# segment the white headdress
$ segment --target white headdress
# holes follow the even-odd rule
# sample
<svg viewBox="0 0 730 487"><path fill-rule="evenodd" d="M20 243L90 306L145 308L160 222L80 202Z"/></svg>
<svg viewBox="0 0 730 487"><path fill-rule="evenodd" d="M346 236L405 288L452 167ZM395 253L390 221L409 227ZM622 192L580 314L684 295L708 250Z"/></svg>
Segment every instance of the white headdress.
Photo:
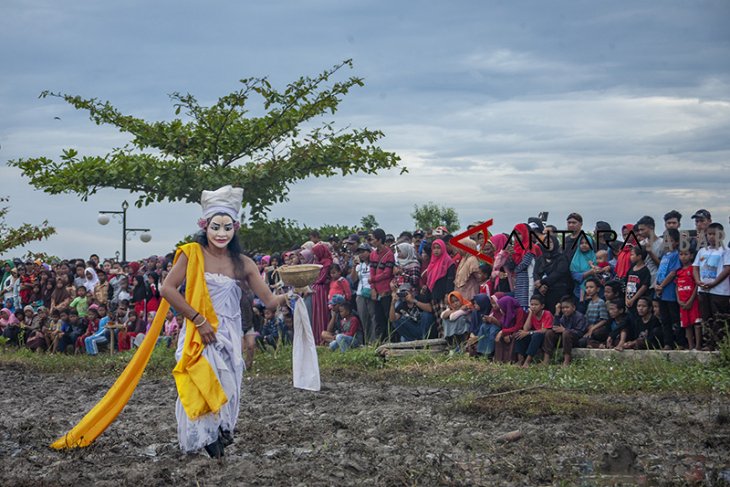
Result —
<svg viewBox="0 0 730 487"><path fill-rule="evenodd" d="M233 188L230 184L213 191L203 190L201 198L201 204L203 212L203 218L207 219L217 213L223 213L231 217L234 222L238 222L242 204L243 192L243 188Z"/></svg>

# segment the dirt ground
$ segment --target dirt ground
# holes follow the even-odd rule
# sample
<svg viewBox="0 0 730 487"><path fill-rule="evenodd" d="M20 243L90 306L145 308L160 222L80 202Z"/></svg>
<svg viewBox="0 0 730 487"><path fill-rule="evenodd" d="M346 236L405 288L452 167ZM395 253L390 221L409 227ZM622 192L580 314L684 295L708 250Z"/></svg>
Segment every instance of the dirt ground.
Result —
<svg viewBox="0 0 730 487"><path fill-rule="evenodd" d="M564 414L540 414L540 391L525 391L520 396L537 394L537 407L510 408L513 393L478 401L458 390L396 386L378 382L325 382L321 393L294 390L286 379L246 379L236 440L220 463L203 454L184 455L177 449L174 410L175 392L173 380L143 380L119 419L89 448L68 452L55 452L46 446L73 425L105 392L114 378L74 378L0 366L0 485L266 485L611 485L615 483L654 485L698 483L705 485L730 485L730 422L725 404L709 397L635 395L623 397L592 396L579 407L566 407ZM522 432L521 440L499 442L500 435L516 430Z"/></svg>

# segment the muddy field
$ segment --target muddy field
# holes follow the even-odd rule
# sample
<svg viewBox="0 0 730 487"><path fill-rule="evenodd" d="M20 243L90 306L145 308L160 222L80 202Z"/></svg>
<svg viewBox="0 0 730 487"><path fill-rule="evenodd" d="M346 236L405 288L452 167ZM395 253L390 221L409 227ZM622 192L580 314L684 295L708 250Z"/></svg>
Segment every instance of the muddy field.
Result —
<svg viewBox="0 0 730 487"><path fill-rule="evenodd" d="M564 414L540 415L541 390L520 392L521 401L533 395L538 401L514 409L515 393L477 400L457 390L394 386L381 383L325 382L320 394L296 390L284 379L246 379L236 440L220 463L201 455L183 455L177 449L174 410L175 393L173 380L144 380L117 421L90 448L64 453L51 450L46 446L75 423L111 384L113 378L72 378L1 366L0 371L0 485L260 485L610 485L616 483L655 485L697 483L720 486L730 483L730 424L723 405L716 399L639 395L615 398L592 396L575 405L568 395ZM505 442L498 437L517 429L523 438Z"/></svg>

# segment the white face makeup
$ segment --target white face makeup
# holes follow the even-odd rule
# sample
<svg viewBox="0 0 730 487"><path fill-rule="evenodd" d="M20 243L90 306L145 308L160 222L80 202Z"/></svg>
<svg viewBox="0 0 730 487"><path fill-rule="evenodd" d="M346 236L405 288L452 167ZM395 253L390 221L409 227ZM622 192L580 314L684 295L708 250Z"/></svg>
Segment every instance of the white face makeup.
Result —
<svg viewBox="0 0 730 487"><path fill-rule="evenodd" d="M234 227L234 223L230 216L216 215L211 219L206 231L208 240L210 244L218 248L225 248L232 239L235 231Z"/></svg>

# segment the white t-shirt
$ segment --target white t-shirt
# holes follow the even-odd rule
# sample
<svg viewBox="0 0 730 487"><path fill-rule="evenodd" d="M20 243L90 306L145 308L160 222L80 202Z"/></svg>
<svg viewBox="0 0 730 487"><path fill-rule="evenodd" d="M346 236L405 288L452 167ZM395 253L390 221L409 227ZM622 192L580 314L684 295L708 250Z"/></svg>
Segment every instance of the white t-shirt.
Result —
<svg viewBox="0 0 730 487"><path fill-rule="evenodd" d="M699 267L699 272L700 278L703 283L712 283L723 270L723 267L730 265L730 250L723 247L716 248L702 247L698 252L694 262L692 266ZM710 294L725 296L730 296L730 275L720 283L709 290ZM700 288L697 292L709 292L704 291Z"/></svg>
<svg viewBox="0 0 730 487"><path fill-rule="evenodd" d="M366 262L362 262L358 264L356 271L359 279L356 294L361 295L366 294L369 298L370 290L369 278L370 272L370 264ZM363 293L364 288L368 290Z"/></svg>

